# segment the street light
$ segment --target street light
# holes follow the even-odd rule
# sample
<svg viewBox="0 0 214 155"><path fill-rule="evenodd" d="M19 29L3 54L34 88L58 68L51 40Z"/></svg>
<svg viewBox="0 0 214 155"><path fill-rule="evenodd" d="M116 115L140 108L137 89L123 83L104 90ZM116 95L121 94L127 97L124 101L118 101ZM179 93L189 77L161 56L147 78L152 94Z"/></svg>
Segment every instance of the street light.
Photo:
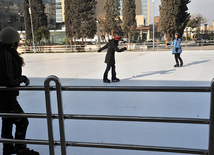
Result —
<svg viewBox="0 0 214 155"><path fill-rule="evenodd" d="M152 0L153 4L153 50L155 50L155 46L154 45L155 41L154 36L154 25L155 23L154 16L155 18L154 13L155 15L154 10L154 0Z"/></svg>
<svg viewBox="0 0 214 155"><path fill-rule="evenodd" d="M100 21L97 20L96 23L97 21L97 33L98 41L98 45L102 44L101 43L101 39L100 30Z"/></svg>
<svg viewBox="0 0 214 155"><path fill-rule="evenodd" d="M35 45L34 32L32 18L31 5L31 0L28 0L29 4L28 7L29 5L29 11L31 23L31 27L32 33L33 44L34 50L33 50L35 54L35 48L36 50Z"/></svg>

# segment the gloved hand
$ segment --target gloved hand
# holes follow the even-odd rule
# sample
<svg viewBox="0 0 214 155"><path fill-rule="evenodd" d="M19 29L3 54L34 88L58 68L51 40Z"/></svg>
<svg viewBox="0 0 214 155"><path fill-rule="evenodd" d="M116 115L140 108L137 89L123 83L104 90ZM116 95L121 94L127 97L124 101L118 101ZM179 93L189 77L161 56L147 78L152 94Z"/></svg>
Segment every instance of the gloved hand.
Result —
<svg viewBox="0 0 214 155"><path fill-rule="evenodd" d="M30 84L30 80L25 76L24 75L20 76L20 83L24 82L26 87L27 86Z"/></svg>
<svg viewBox="0 0 214 155"><path fill-rule="evenodd" d="M175 51L178 52L178 48L177 47Z"/></svg>

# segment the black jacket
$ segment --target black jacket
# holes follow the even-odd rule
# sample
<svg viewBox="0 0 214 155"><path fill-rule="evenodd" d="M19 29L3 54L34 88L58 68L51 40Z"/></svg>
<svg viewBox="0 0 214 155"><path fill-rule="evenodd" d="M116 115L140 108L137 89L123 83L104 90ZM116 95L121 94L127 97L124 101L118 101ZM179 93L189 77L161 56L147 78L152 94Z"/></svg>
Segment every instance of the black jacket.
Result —
<svg viewBox="0 0 214 155"><path fill-rule="evenodd" d="M104 46L97 51L100 52L105 49L108 48L108 49L105 59L105 63L113 65L111 64L115 64L115 51L120 52L122 52L128 49L125 47L121 49L118 48L118 41L113 39L111 40Z"/></svg>
<svg viewBox="0 0 214 155"><path fill-rule="evenodd" d="M20 85L20 83L28 81L27 80L27 78L28 77L20 75L22 74L22 66L23 62L22 58L18 55L17 51L2 44L0 44L0 86L13 87L21 86ZM19 95L19 91L0 91L0 96L17 96Z"/></svg>

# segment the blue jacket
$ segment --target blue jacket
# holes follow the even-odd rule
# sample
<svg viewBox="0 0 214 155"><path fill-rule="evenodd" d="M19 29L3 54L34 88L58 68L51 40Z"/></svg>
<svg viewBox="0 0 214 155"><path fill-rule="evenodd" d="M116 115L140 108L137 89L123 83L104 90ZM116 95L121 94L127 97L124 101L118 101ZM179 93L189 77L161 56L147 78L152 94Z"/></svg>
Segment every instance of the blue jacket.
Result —
<svg viewBox="0 0 214 155"><path fill-rule="evenodd" d="M181 44L181 38L179 38L177 39L179 40L175 39L170 43L171 47L173 47L172 53L174 54L178 53L182 53ZM177 48L177 52L176 50Z"/></svg>

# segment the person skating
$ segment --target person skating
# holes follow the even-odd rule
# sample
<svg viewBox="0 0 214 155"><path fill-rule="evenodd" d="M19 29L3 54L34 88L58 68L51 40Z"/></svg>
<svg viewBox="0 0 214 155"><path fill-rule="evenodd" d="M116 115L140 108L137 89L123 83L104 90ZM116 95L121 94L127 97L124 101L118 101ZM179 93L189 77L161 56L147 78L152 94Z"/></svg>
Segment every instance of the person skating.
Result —
<svg viewBox="0 0 214 155"><path fill-rule="evenodd" d="M181 38L180 38L178 33L175 33L175 38L172 42L167 44L167 45L171 45L172 48L173 46L172 53L174 54L176 63L174 66L175 67L182 67L183 65L183 61L181 57L180 56L182 52L181 43ZM179 62L180 60L180 64Z"/></svg>
<svg viewBox="0 0 214 155"><path fill-rule="evenodd" d="M116 36L116 37L113 38L115 39L109 40L109 41L106 45L99 49L98 52L102 52L101 51L108 48L107 53L105 58L105 62L107 65L106 69L103 76L103 82L105 83L109 83L111 82L108 78L108 73L110 70L111 68L112 74L112 82L119 82L121 80L117 78L116 76L115 57L115 51L119 52L123 52L123 51L127 50L127 47L125 47L121 49L118 48L118 44L121 39L121 37L120 36Z"/></svg>
<svg viewBox="0 0 214 155"><path fill-rule="evenodd" d="M30 83L29 79L26 76L22 75L22 66L24 65L24 61L22 57L21 58L17 51L20 39L19 34L16 30L10 27L5 27L0 33L0 86L13 87L21 86L19 85L24 82L27 87ZM13 132L13 124L16 125L15 139L20 139L25 140L27 128L29 123L27 118L12 118L2 117L2 127L1 136L2 138L13 139L12 130ZM19 91L0 91L0 113L24 113L23 109L22 109L17 100L17 96L19 95ZM9 155L13 154L22 155L39 155L39 153L26 147L26 145L24 144L3 143L3 155Z"/></svg>

